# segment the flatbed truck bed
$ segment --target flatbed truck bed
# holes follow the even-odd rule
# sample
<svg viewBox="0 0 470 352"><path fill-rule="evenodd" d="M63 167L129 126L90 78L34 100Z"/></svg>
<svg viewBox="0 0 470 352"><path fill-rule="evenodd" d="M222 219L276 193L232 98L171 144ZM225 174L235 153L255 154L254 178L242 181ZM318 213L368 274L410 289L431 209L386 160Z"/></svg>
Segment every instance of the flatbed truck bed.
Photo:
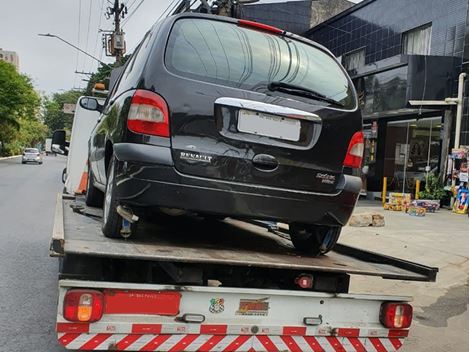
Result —
<svg viewBox="0 0 470 352"><path fill-rule="evenodd" d="M294 250L285 232L268 230L255 224L235 220L213 221L197 218L186 218L158 225L141 223L134 237L127 239L108 239L101 234L101 209L86 208L82 198L58 195L50 255L60 258L59 296L56 328L59 342L68 349L93 350L170 351L366 351L398 351L408 333L408 328L384 327L381 316L388 303L405 304L412 300L409 296L360 295L348 293L350 275L378 276L387 279L421 281L435 281L439 269L339 244L329 254L315 258L303 255ZM67 294L72 293L97 295L105 302L99 321L87 322L66 319ZM298 286L298 278L310 278L312 284L307 289ZM172 306L177 306L173 312L167 312Z"/></svg>

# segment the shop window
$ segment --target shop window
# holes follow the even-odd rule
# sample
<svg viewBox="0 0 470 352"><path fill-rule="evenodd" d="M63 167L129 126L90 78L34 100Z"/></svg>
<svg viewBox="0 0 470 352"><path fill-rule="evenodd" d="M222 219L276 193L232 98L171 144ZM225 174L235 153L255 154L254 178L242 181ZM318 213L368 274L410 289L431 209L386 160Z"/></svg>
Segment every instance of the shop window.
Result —
<svg viewBox="0 0 470 352"><path fill-rule="evenodd" d="M364 66L365 66L365 50L363 47L362 49L351 52L343 55L342 58L342 63L345 68L348 72L357 70Z"/></svg>
<svg viewBox="0 0 470 352"><path fill-rule="evenodd" d="M403 33L402 37L403 49L403 54L410 55L430 55L431 43L431 32L432 28L431 24L427 24L429 25L422 26Z"/></svg>

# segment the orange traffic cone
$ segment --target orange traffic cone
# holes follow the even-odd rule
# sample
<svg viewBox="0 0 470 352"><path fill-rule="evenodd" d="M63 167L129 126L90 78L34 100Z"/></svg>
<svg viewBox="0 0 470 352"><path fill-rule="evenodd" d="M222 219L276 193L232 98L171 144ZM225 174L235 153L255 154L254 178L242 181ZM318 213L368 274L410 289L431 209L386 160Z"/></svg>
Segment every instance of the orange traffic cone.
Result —
<svg viewBox="0 0 470 352"><path fill-rule="evenodd" d="M86 192L88 180L88 176L87 163L85 166L85 170L82 174L79 186L75 192L77 194L85 194Z"/></svg>

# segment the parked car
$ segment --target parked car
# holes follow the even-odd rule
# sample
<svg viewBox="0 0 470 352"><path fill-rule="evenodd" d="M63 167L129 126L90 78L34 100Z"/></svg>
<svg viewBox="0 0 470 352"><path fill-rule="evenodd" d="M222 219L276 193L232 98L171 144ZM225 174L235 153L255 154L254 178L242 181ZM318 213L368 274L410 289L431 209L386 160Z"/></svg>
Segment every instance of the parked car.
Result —
<svg viewBox="0 0 470 352"><path fill-rule="evenodd" d="M44 163L40 152L37 148L26 148L23 153L22 158L22 164L24 164L28 162L32 162L40 164Z"/></svg>
<svg viewBox="0 0 470 352"><path fill-rule="evenodd" d="M89 140L89 184L86 196L87 205L99 206L104 203L103 232L106 237L119 237L122 220L116 209L121 204L137 212L150 208L173 214L189 212L203 215L276 221L288 223L294 248L316 255L327 252L334 246L356 203L361 187L361 178L350 175L351 168L360 168L363 149L362 120L354 87L346 72L329 51L315 42L273 27L245 20L191 13L170 17L154 25L128 61L103 106L92 98L82 98L79 104L86 109L101 111L101 116Z"/></svg>

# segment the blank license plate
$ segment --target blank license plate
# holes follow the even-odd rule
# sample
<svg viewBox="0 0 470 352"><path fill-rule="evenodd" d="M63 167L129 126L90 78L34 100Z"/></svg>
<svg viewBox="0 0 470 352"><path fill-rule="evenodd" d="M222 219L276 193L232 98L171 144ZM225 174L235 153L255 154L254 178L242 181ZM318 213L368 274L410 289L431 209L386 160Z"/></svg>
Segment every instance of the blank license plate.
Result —
<svg viewBox="0 0 470 352"><path fill-rule="evenodd" d="M292 141L299 141L300 135L300 129L301 125L299 120L272 115L245 110L240 110L238 116L238 130L242 132Z"/></svg>

